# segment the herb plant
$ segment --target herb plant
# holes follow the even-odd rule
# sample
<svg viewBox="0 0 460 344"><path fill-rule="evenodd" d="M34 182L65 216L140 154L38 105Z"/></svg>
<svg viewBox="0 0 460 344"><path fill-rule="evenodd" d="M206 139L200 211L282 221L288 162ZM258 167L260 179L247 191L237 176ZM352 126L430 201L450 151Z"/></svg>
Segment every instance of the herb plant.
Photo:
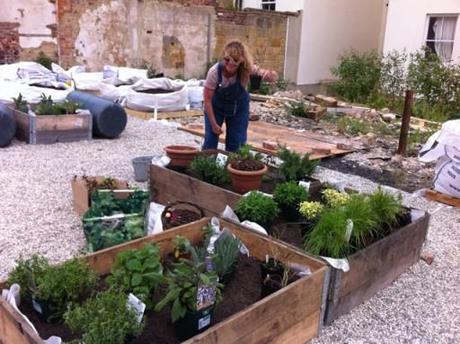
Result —
<svg viewBox="0 0 460 344"><path fill-rule="evenodd" d="M192 256L191 260L185 259L181 259L179 263L174 263L174 269L167 274L166 279L168 287L166 296L156 305L155 310L159 311L167 305L172 302L171 313L172 323L186 316L187 311L196 311L198 285L203 285L214 286L216 291L216 302L219 302L221 298L221 290L222 286L218 281L218 275L213 271L207 273L205 264L203 260L199 258L197 253L193 247L191 251Z"/></svg>
<svg viewBox="0 0 460 344"><path fill-rule="evenodd" d="M279 174L283 177L285 181L300 181L311 175L316 167L319 163L319 161L309 159L309 153L302 156L294 151L289 150L284 146L280 146L277 153L278 158L283 161L279 168Z"/></svg>
<svg viewBox="0 0 460 344"><path fill-rule="evenodd" d="M324 206L319 202L301 202L299 207L299 211L302 216L306 219L310 221L314 220L319 217L324 208Z"/></svg>
<svg viewBox="0 0 460 344"><path fill-rule="evenodd" d="M139 249L135 249L122 252L117 255L112 271L112 275L107 278L107 281L110 285L127 293L132 293L146 304L147 309L153 306L150 299L153 290L158 287L163 280L163 268L160 261L160 251L157 245L149 244Z"/></svg>
<svg viewBox="0 0 460 344"><path fill-rule="evenodd" d="M188 238L185 237L180 235L177 235L174 240L174 255L177 260L181 256L189 254L192 246Z"/></svg>
<svg viewBox="0 0 460 344"><path fill-rule="evenodd" d="M127 336L135 336L141 333L143 324L138 322L136 312L127 306L127 297L123 292L114 290L109 290L98 294L94 297L88 300L81 306L76 306L67 311L64 317L66 324L70 327L72 331L82 335L81 341L87 344L125 344Z"/></svg>
<svg viewBox="0 0 460 344"><path fill-rule="evenodd" d="M13 99L15 106L15 108L19 111L26 113L28 113L28 106L27 101L24 100L22 95L23 94L19 93L18 97Z"/></svg>
<svg viewBox="0 0 460 344"><path fill-rule="evenodd" d="M273 194L273 198L286 215L291 213L291 217L296 217L293 215L297 215L300 203L308 199L308 191L303 187L299 185L293 181L285 182L277 185L275 189Z"/></svg>
<svg viewBox="0 0 460 344"><path fill-rule="evenodd" d="M42 275L43 273L49 266L47 259L41 256L34 254L30 258L25 260L21 257L17 262L17 264L13 271L10 274L8 280L8 285L10 286L15 283L19 284L21 287L20 291L21 297L30 300L32 295L32 288L35 288L37 284L36 280L38 276Z"/></svg>
<svg viewBox="0 0 460 344"><path fill-rule="evenodd" d="M402 199L400 193L397 197L383 191L380 186L377 191L370 195L369 196L369 202L372 209L375 213L378 220L378 223L382 226L390 227L396 223L398 218L398 215L402 213L403 209L402 204Z"/></svg>
<svg viewBox="0 0 460 344"><path fill-rule="evenodd" d="M217 186L228 184L230 180L227 170L224 166L221 166L213 156L205 156L199 155L193 159L190 164L190 169L193 175L199 179Z"/></svg>
<svg viewBox="0 0 460 344"><path fill-rule="evenodd" d="M258 223L263 226L268 224L273 221L279 212L279 209L277 204L271 197L263 195L262 193L253 191L249 193L249 195L240 199L237 204L235 211L237 215L241 221L247 220Z"/></svg>
<svg viewBox="0 0 460 344"><path fill-rule="evenodd" d="M239 254L239 250L241 245L241 241L237 238L232 235L222 235L215 243L215 254L214 259L215 269L221 281L225 276L230 274L236 265Z"/></svg>
<svg viewBox="0 0 460 344"><path fill-rule="evenodd" d="M35 115L53 115L76 114L76 110L81 106L79 104L66 100L62 103L56 103L52 100L51 96L46 97L46 96L43 92L41 96L40 102L35 109Z"/></svg>

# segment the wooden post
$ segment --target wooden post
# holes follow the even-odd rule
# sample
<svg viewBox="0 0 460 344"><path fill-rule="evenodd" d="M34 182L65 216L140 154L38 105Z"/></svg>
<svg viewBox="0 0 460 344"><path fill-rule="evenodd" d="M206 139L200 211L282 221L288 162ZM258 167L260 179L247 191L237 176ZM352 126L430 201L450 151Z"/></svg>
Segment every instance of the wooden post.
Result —
<svg viewBox="0 0 460 344"><path fill-rule="evenodd" d="M412 113L413 91L411 90L406 90L405 98L404 111L402 117L400 136L397 154L404 155L406 154L407 142L408 133L409 129L411 113Z"/></svg>

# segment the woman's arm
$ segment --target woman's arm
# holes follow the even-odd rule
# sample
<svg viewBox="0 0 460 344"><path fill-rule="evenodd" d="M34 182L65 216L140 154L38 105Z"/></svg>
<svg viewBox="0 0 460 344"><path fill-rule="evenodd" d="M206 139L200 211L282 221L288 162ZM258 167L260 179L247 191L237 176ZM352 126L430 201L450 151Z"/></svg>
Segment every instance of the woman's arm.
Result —
<svg viewBox="0 0 460 344"><path fill-rule="evenodd" d="M217 135L221 134L223 132L222 131L221 127L217 124L213 110L212 105L212 98L214 94L214 89L212 89L205 87L204 90L204 107L206 115L207 115L212 127L212 131Z"/></svg>
<svg viewBox="0 0 460 344"><path fill-rule="evenodd" d="M262 77L262 80L270 82L274 82L278 80L278 75L276 71L265 69L259 68L258 66L254 66L253 69L254 72L252 73Z"/></svg>

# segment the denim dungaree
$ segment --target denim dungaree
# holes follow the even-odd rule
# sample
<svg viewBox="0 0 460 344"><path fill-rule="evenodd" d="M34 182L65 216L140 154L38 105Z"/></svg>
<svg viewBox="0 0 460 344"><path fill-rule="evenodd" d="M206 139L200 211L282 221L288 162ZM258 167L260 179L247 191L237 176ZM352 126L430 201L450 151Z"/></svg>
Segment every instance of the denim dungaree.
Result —
<svg viewBox="0 0 460 344"><path fill-rule="evenodd" d="M250 97L248 92L241 84L238 75L236 82L226 87L222 87L222 78L223 64L219 63L217 70L218 78L218 85L214 92L212 99L212 105L216 121L220 127L225 120L226 128L226 150L232 152L237 151L241 145L245 144L247 139L247 132L249 116L249 103ZM205 113L205 137L203 149L213 149L217 148L218 142L218 136L212 131L212 127L207 115Z"/></svg>

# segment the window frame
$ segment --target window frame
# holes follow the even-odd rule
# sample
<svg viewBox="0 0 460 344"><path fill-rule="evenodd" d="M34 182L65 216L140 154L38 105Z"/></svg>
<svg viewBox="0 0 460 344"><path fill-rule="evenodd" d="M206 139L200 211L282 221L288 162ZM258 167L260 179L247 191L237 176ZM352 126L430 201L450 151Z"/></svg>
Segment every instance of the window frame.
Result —
<svg viewBox="0 0 460 344"><path fill-rule="evenodd" d="M261 9L263 10L272 11L276 11L276 0L261 0ZM269 7L270 8L264 8L264 5ZM273 9L271 8L270 7L273 6Z"/></svg>
<svg viewBox="0 0 460 344"><path fill-rule="evenodd" d="M425 33L424 31L423 45L427 47L429 42L434 44L437 43L451 43L453 46L455 43L455 38L456 32L458 28L457 25L459 25L459 14L451 13L429 13L431 14L427 14L426 18ZM443 20L442 28L444 28L444 18L454 18L456 19L455 24L455 26L452 39L447 40L445 39L428 39L428 37L430 26L430 22L431 18L442 18ZM437 51L433 51L435 54L439 56L436 52ZM452 60L453 56L452 57L451 55L450 60Z"/></svg>

